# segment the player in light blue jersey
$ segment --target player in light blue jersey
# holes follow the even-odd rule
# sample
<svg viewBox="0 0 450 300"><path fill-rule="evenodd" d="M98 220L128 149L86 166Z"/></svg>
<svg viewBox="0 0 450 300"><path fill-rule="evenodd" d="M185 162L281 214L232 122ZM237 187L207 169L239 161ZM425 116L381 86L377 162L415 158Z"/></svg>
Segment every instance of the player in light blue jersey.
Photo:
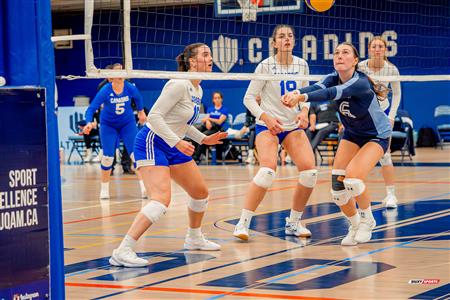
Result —
<svg viewBox="0 0 450 300"><path fill-rule="evenodd" d="M133 161L133 148L134 142L137 132L137 127L131 104L132 100L135 101L138 112L138 117L141 124L145 122L146 116L143 107L143 100L141 94L135 86L121 78L111 78L109 83L105 84L97 94L89 106L86 112L86 121L88 122L84 129L85 134L88 134L93 127L93 116L96 110L103 106L100 116L100 135L103 151L101 162L102 173L100 199L110 199L109 188L110 177L116 146L121 138L125 146ZM146 196L144 183L140 180L141 194L144 198ZM113 69L122 69L122 64L114 64Z"/></svg>
<svg viewBox="0 0 450 300"><path fill-rule="evenodd" d="M306 101L316 101L333 100L337 101L340 117L345 128L343 137L338 147L332 170L332 199L340 208L351 224L347 235L340 244L348 246L369 241L376 223L372 214L368 192L364 180L387 150L391 133L391 127L388 118L379 106L378 99L384 99L388 90L382 85L377 85L365 74L357 71L358 57L358 52L352 44L346 42L341 44L336 48L333 58L335 72L327 76L319 82L313 85L285 95L281 100L284 105L291 107ZM359 215L356 207L355 198L358 203Z"/></svg>
<svg viewBox="0 0 450 300"><path fill-rule="evenodd" d="M167 82L149 114L146 125L137 135L134 150L137 166L140 171L146 187L151 196L150 202L142 208L118 248L114 250L109 261L113 266L142 267L150 264L147 260L138 257L133 249L137 241L151 225L157 222L166 212L171 200L171 178L189 194L188 206L189 226L184 245L187 250L220 250L221 246L204 238L201 229L201 223L206 210L209 196L208 189L198 167L191 156L194 152L194 145L182 139L186 136L200 144L210 145L221 144L221 140L228 135L224 132L218 132L207 136L196 129L193 125L198 117L203 93L199 80L192 80L174 79ZM200 43L188 45L177 58L179 66L179 71L194 72L212 72L212 61L211 50L207 45Z"/></svg>

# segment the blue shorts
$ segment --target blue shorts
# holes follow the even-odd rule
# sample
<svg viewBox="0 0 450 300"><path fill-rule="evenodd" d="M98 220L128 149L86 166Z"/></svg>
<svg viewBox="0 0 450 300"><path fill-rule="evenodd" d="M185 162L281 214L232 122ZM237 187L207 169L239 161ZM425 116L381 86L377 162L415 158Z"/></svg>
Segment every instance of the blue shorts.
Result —
<svg viewBox="0 0 450 300"><path fill-rule="evenodd" d="M154 133L151 129L146 126L144 126L138 133L135 140L134 149L134 155L137 167L138 168L144 166L167 166L185 163L191 161L192 157L186 155L181 152L175 147L171 147L161 138Z"/></svg>
<svg viewBox="0 0 450 300"><path fill-rule="evenodd" d="M374 142L378 144L382 147L384 154L387 150L389 145L389 138L368 137L363 137L359 136L349 133L345 130L342 138L353 143L357 144L360 148L362 147L369 142Z"/></svg>
<svg viewBox="0 0 450 300"><path fill-rule="evenodd" d="M289 133L298 130L300 130L300 128L298 128L288 131L284 131L278 134L277 135L279 142L279 144L282 144L283 141ZM269 129L265 126L256 124L255 130L256 134L256 136L262 132L267 130Z"/></svg>

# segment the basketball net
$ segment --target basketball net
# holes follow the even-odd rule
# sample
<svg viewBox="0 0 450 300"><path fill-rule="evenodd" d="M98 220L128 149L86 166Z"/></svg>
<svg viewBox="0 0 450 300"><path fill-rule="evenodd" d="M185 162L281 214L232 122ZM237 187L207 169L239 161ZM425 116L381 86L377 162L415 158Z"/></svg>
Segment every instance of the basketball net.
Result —
<svg viewBox="0 0 450 300"><path fill-rule="evenodd" d="M264 0L238 0L238 2L242 10L242 20L243 22L256 21L257 19L257 10L259 5L262 5L263 1Z"/></svg>

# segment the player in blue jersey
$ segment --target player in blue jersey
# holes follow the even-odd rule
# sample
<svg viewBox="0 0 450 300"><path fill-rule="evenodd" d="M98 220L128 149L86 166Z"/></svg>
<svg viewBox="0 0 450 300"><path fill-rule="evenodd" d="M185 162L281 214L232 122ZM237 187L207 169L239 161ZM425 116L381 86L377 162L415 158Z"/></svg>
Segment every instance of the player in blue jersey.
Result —
<svg viewBox="0 0 450 300"><path fill-rule="evenodd" d="M111 170L114 158L115 150L119 140L122 139L126 148L133 160L133 148L134 142L137 132L137 127L131 104L132 98L135 102L138 113L139 122L144 124L146 117L143 107L143 100L141 95L137 88L132 84L124 80L124 78L112 78L109 83L105 84L97 94L89 106L86 112L86 118L87 124L84 128L84 133L88 135L93 127L92 121L95 112L103 104L103 108L100 115L100 137L102 142L103 154L101 161L101 165L102 173L100 199L110 199L109 186ZM145 197L145 188L143 183L140 179L141 194ZM122 69L122 65L117 63L113 65L113 69Z"/></svg>
<svg viewBox="0 0 450 300"><path fill-rule="evenodd" d="M391 133L391 127L388 118L379 106L378 99L384 99L388 90L382 84L376 84L364 73L357 71L358 53L355 47L350 43L344 42L336 48L333 58L335 72L329 75L314 85L286 94L281 100L284 105L291 107L306 101L316 101L333 100L337 101L340 117L345 128L343 137L339 145L334 162L332 172L332 199L340 208L351 224L347 235L340 244L348 246L366 242L370 240L373 229L376 225L371 209L369 197L364 180L387 150ZM355 198L358 203L359 215L356 207Z"/></svg>
<svg viewBox="0 0 450 300"><path fill-rule="evenodd" d="M194 145L182 139L186 136L200 144L212 145L221 144L221 140L228 135L224 132L219 132L206 136L193 126L198 117L203 93L199 80L184 80L174 79L167 82L149 114L146 125L137 135L134 150L137 165L151 198L150 202L141 209L119 247L115 249L109 261L113 265L131 267L142 267L148 265L148 261L137 256L133 249L137 241L151 225L157 222L166 212L171 200L171 178L189 194L188 206L189 226L184 245L187 250L220 250L220 245L205 239L201 231L201 224L203 216L206 210L209 196L208 189L197 165L190 156L194 153ZM188 45L177 58L179 66L179 71L192 72L212 72L212 59L210 47L202 43Z"/></svg>

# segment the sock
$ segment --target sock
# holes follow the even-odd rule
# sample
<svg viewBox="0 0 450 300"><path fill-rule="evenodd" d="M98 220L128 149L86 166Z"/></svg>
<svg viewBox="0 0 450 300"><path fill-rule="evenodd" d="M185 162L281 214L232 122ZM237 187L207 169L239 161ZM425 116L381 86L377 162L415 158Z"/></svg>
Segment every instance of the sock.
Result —
<svg viewBox="0 0 450 300"><path fill-rule="evenodd" d="M246 209L242 209L241 217L240 218L239 223L243 224L248 228L249 228L251 220L255 213L252 211Z"/></svg>
<svg viewBox="0 0 450 300"><path fill-rule="evenodd" d="M360 208L359 211L362 219L371 220L375 219L374 218L372 214L371 206L367 207L369 208L364 209Z"/></svg>
<svg viewBox="0 0 450 300"><path fill-rule="evenodd" d="M139 183L141 191L145 191L146 190L145 187L143 180L139 180Z"/></svg>
<svg viewBox="0 0 450 300"><path fill-rule="evenodd" d="M249 149L248 152L248 157L252 157L253 159L254 155L254 150L253 149Z"/></svg>
<svg viewBox="0 0 450 300"><path fill-rule="evenodd" d="M395 186L393 185L391 186L386 186L386 190L388 195L395 195Z"/></svg>
<svg viewBox="0 0 450 300"><path fill-rule="evenodd" d="M299 221L301 219L303 212L296 211L292 209L290 211L290 216L289 218L291 222Z"/></svg>
<svg viewBox="0 0 450 300"><path fill-rule="evenodd" d="M190 237L196 238L201 236L202 235L201 230L201 228L200 227L196 228L190 228L189 226L187 235Z"/></svg>
<svg viewBox="0 0 450 300"><path fill-rule="evenodd" d="M360 221L361 218L359 213L357 211L357 213L350 217L346 216L346 217L350 222L353 227L357 227L359 225Z"/></svg>
<svg viewBox="0 0 450 300"><path fill-rule="evenodd" d="M109 191L109 182L101 182L101 190L104 191Z"/></svg>
<svg viewBox="0 0 450 300"><path fill-rule="evenodd" d="M131 236L127 235L126 234L119 247L119 248L128 247L132 249L134 249L135 246L137 242L137 240L134 240Z"/></svg>

